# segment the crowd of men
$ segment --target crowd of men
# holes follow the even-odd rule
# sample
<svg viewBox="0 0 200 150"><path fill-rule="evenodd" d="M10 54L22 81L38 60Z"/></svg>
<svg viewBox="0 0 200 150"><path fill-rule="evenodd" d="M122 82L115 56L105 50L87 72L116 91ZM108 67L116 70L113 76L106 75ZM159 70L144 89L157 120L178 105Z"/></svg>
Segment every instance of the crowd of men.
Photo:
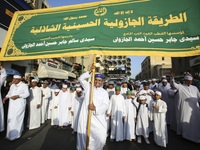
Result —
<svg viewBox="0 0 200 150"><path fill-rule="evenodd" d="M91 77L91 72L96 66L92 65L91 70L81 75L78 81L58 80L45 80L38 84L38 79L32 79L29 86L26 82L22 82L22 78L18 75L14 75L10 88L3 101L0 98L0 132L4 130L3 103L9 99L9 103L6 138L10 140L15 140L21 136L23 129L24 113L28 105L28 121L27 126L30 130L38 128L47 120L51 118L51 125L57 127L62 130L72 128L73 132L77 132L77 149L81 150L86 148L88 114L88 110L92 110L91 126L90 141L89 145L90 149L102 149L105 144L107 136L110 136L110 141L137 140L138 143L142 143L142 138L147 144L151 144L148 139L150 131L154 133L154 139L156 144L162 147L166 147L168 141L167 124L169 125L171 130L175 131L178 135L182 135L182 137L200 144L200 94L198 88L192 85L193 77L188 73L184 78L184 84L177 84L174 79L175 74L172 72L170 75L170 81L166 80L166 76L162 76L160 84L156 79L139 81L128 81L124 79L120 81L104 81L103 75L99 74L95 75L93 99L93 103L89 105L91 83L86 80ZM0 63L0 85L1 87L6 79L6 72Z"/></svg>

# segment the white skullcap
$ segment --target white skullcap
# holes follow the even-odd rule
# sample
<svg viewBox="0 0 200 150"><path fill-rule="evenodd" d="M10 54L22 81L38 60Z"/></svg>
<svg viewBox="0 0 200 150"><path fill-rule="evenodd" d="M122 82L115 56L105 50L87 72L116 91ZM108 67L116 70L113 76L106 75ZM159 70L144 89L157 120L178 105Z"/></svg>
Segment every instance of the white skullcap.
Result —
<svg viewBox="0 0 200 150"><path fill-rule="evenodd" d="M76 86L82 86L80 84L76 84Z"/></svg>
<svg viewBox="0 0 200 150"><path fill-rule="evenodd" d="M191 76L187 75L184 77L184 80L192 80L193 78Z"/></svg>
<svg viewBox="0 0 200 150"><path fill-rule="evenodd" d="M144 94L147 94L147 91L146 90L142 90L138 93L142 95Z"/></svg>
<svg viewBox="0 0 200 150"><path fill-rule="evenodd" d="M44 84L48 84L48 81L45 80L43 83Z"/></svg>
<svg viewBox="0 0 200 150"><path fill-rule="evenodd" d="M163 79L162 82L169 82L165 79Z"/></svg>
<svg viewBox="0 0 200 150"><path fill-rule="evenodd" d="M148 80L150 82L153 80Z"/></svg>
<svg viewBox="0 0 200 150"><path fill-rule="evenodd" d="M162 78L166 78L165 74L164 76L163 74Z"/></svg>
<svg viewBox="0 0 200 150"><path fill-rule="evenodd" d="M52 81L56 82L56 80L54 78Z"/></svg>
<svg viewBox="0 0 200 150"><path fill-rule="evenodd" d="M66 79L63 81L67 82L69 80Z"/></svg>
<svg viewBox="0 0 200 150"><path fill-rule="evenodd" d="M119 82L118 80L117 84L121 84L120 80Z"/></svg>
<svg viewBox="0 0 200 150"><path fill-rule="evenodd" d="M38 82L37 79L32 79L31 82Z"/></svg>
<svg viewBox="0 0 200 150"><path fill-rule="evenodd" d="M61 81L60 80L56 80L56 82L60 83Z"/></svg>
<svg viewBox="0 0 200 150"><path fill-rule="evenodd" d="M146 96L139 96L139 100L146 100Z"/></svg>
<svg viewBox="0 0 200 150"><path fill-rule="evenodd" d="M21 76L19 75L14 75L13 78L17 79L21 79Z"/></svg>
<svg viewBox="0 0 200 150"><path fill-rule="evenodd" d="M160 91L156 91L155 94L157 94L161 96L162 96L162 93Z"/></svg>
<svg viewBox="0 0 200 150"><path fill-rule="evenodd" d="M54 92L60 92L60 89L55 89Z"/></svg>
<svg viewBox="0 0 200 150"><path fill-rule="evenodd" d="M135 86L140 86L140 82L137 82L136 80Z"/></svg>
<svg viewBox="0 0 200 150"><path fill-rule="evenodd" d="M155 77L154 79L153 77L152 81L156 81Z"/></svg>
<svg viewBox="0 0 200 150"><path fill-rule="evenodd" d="M148 82L145 80L141 81L144 82Z"/></svg>
<svg viewBox="0 0 200 150"><path fill-rule="evenodd" d="M82 91L82 89L80 88L76 88L76 91Z"/></svg>
<svg viewBox="0 0 200 150"><path fill-rule="evenodd" d="M62 86L63 88L67 88L67 85L63 84Z"/></svg>

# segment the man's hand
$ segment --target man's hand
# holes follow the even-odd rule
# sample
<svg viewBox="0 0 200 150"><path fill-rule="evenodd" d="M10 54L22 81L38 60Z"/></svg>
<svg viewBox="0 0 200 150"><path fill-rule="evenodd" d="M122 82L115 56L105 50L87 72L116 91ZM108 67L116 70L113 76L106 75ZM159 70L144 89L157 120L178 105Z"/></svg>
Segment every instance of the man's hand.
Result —
<svg viewBox="0 0 200 150"><path fill-rule="evenodd" d="M134 119L135 120L137 120L136 116Z"/></svg>
<svg viewBox="0 0 200 150"><path fill-rule="evenodd" d="M42 94L42 98L43 97L46 95Z"/></svg>
<svg viewBox="0 0 200 150"><path fill-rule="evenodd" d="M151 122L154 122L152 119Z"/></svg>
<svg viewBox="0 0 200 150"><path fill-rule="evenodd" d="M71 107L69 107L69 110L71 110Z"/></svg>
<svg viewBox="0 0 200 150"><path fill-rule="evenodd" d="M122 119L125 119L125 116L123 116Z"/></svg>
<svg viewBox="0 0 200 150"><path fill-rule="evenodd" d="M38 104L37 107L38 110L40 108L40 104Z"/></svg>
<svg viewBox="0 0 200 150"><path fill-rule="evenodd" d="M5 97L3 100L3 104L5 104L5 101L9 98Z"/></svg>
<svg viewBox="0 0 200 150"><path fill-rule="evenodd" d="M89 104L89 110L96 110L96 108L93 103L91 104Z"/></svg>
<svg viewBox="0 0 200 150"><path fill-rule="evenodd" d="M175 75L175 73L171 71L170 74L171 77L174 77Z"/></svg>
<svg viewBox="0 0 200 150"><path fill-rule="evenodd" d="M96 68L96 67L93 63L89 72L89 75L92 71L92 70Z"/></svg>
<svg viewBox="0 0 200 150"><path fill-rule="evenodd" d="M111 117L111 114L107 114L108 117Z"/></svg>
<svg viewBox="0 0 200 150"><path fill-rule="evenodd" d="M154 94L151 90L150 94L154 95Z"/></svg>
<svg viewBox="0 0 200 150"><path fill-rule="evenodd" d="M57 109L57 106L55 106L54 109Z"/></svg>
<svg viewBox="0 0 200 150"><path fill-rule="evenodd" d="M73 117L74 113L74 112L72 111L71 113Z"/></svg>
<svg viewBox="0 0 200 150"><path fill-rule="evenodd" d="M19 95L16 95L11 97L12 100L17 100L15 99L19 98Z"/></svg>
<svg viewBox="0 0 200 150"><path fill-rule="evenodd" d="M159 110L159 107L156 105L151 107L154 107L152 108Z"/></svg>

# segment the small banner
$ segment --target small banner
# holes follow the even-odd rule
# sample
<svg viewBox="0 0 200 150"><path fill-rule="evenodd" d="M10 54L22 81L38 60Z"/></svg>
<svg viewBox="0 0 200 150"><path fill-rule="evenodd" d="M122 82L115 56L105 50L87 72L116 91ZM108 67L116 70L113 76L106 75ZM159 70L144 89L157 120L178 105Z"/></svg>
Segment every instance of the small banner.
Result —
<svg viewBox="0 0 200 150"><path fill-rule="evenodd" d="M65 57L87 55L91 54L108 55L124 55L147 56L158 56L181 57L200 55L200 0L120 0L118 1L106 1L84 4L54 8L26 11L15 12L11 23L3 46L1 50L0 60L20 60L46 58Z"/></svg>

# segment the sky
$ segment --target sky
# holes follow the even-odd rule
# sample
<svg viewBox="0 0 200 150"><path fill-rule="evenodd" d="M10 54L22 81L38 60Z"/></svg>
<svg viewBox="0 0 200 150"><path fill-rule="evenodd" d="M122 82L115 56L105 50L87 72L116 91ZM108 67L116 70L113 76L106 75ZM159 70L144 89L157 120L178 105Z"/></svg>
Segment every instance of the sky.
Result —
<svg viewBox="0 0 200 150"><path fill-rule="evenodd" d="M101 0L46 0L50 5L52 7L57 7L64 6L73 5L87 3L94 2L103 1ZM135 78L135 77L139 72L140 74L141 68L141 64L143 60L144 60L146 56L129 56L127 57L131 58L131 78Z"/></svg>

